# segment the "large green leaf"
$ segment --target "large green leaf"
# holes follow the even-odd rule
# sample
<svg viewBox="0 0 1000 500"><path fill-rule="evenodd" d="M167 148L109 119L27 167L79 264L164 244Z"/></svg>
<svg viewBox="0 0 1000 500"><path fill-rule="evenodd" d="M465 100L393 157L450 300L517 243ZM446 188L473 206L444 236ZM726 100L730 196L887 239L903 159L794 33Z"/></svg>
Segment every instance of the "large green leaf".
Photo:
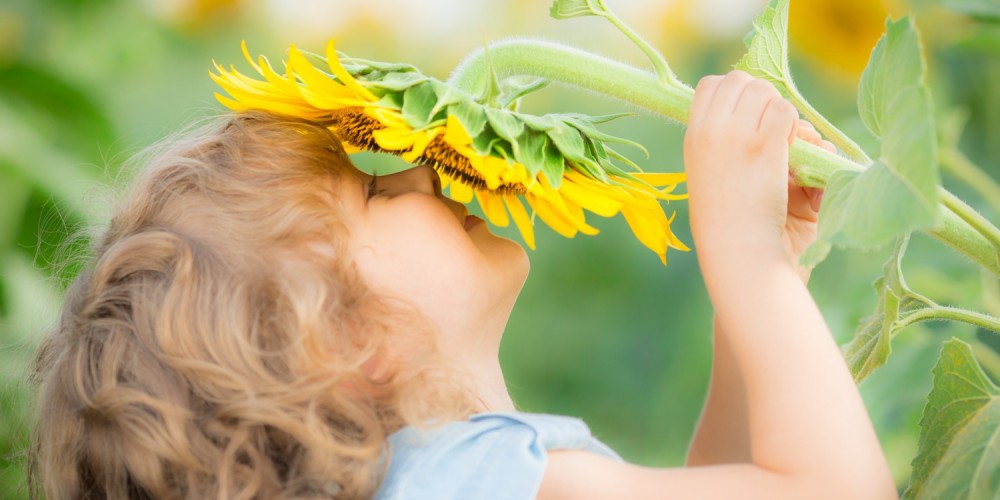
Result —
<svg viewBox="0 0 1000 500"><path fill-rule="evenodd" d="M921 56L920 41L911 17L887 24L887 32L878 43L862 78L859 90L859 106L864 122L882 141L881 153L876 161L864 172L839 171L831 177L826 187L825 201L820 213L819 235L816 242L803 255L803 265L815 265L824 259L833 245L858 248L871 248L883 245L910 231L931 227L937 222L940 181L937 156L937 139L931 95L925 84L925 65Z"/></svg>
<svg viewBox="0 0 1000 500"><path fill-rule="evenodd" d="M913 25L912 18L906 18L895 22L887 21L885 34L880 38L872 52L859 84L858 107L863 123L878 137L884 136L883 119L889 114L888 108L893 101L893 96L908 87L922 84L926 70L917 33Z"/></svg>
<svg viewBox="0 0 1000 500"><path fill-rule="evenodd" d="M908 241L908 236L899 239L893 254L884 266L882 276L873 284L878 298L876 309L872 315L864 319L850 342L844 346L844 355L855 381L859 383L886 362L891 352L891 339L900 329L897 319L906 314L928 306L928 302L910 291L902 275L901 263Z"/></svg>
<svg viewBox="0 0 1000 500"><path fill-rule="evenodd" d="M940 357L934 369L934 384L922 417L917 456L914 460L910 485L904 495L905 499L1000 499L1000 388L991 382L976 361L969 345L957 339L952 339L945 343Z"/></svg>
<svg viewBox="0 0 1000 500"><path fill-rule="evenodd" d="M747 43L748 51L737 64L736 68L755 76L769 80L786 96L792 94L795 88L788 63L788 38L787 33L789 0L772 0L767 8L753 23L754 29Z"/></svg>

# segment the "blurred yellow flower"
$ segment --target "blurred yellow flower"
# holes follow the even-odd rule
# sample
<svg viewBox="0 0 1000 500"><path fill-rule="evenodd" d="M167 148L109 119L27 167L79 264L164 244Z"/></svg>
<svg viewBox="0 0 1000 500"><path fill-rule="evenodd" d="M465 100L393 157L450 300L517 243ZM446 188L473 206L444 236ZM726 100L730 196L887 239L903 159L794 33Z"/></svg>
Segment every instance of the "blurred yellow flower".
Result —
<svg viewBox="0 0 1000 500"><path fill-rule="evenodd" d="M441 90L412 96L409 91L431 81L411 67L348 59L354 75L344 66L331 40L326 47L327 73L312 64L302 52L292 45L283 75L275 71L263 56L255 62L243 44L244 56L262 79L252 78L217 64L211 76L231 97L215 94L221 103L233 110L261 109L325 123L341 139L349 153L366 150L398 155L408 162L428 164L437 171L451 198L466 204L476 199L491 224L506 227L512 218L528 247L535 248L533 224L534 215L565 237L599 232L586 222L585 211L608 218L621 212L637 238L666 262L667 248L689 250L672 232L660 202L687 198L671 192L684 180L684 174L608 173L610 148L583 133L591 123L577 115L559 120L511 113L495 108L485 109L462 92L435 81ZM551 135L529 132L544 142L529 145L540 156L527 164L515 161L513 152L530 148L512 137L527 134L531 128L562 127ZM474 135L455 114L439 115L452 104L468 102L466 119L480 126ZM474 142L482 136L489 142L485 149ZM562 147L574 152L575 158L563 157ZM534 214L530 216L521 201L522 196Z"/></svg>
<svg viewBox="0 0 1000 500"><path fill-rule="evenodd" d="M822 67L851 79L859 78L878 39L883 34L886 16L899 10L899 0L807 0L790 2L788 25L790 46L801 55Z"/></svg>

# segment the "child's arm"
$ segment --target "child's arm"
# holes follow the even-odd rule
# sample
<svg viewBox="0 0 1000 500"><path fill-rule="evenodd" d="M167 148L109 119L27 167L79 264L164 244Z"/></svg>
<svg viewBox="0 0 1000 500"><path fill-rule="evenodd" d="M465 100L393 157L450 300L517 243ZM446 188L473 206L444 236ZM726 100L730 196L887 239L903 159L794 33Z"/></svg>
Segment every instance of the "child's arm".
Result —
<svg viewBox="0 0 1000 500"><path fill-rule="evenodd" d="M751 463L748 410L746 400L746 389L741 370L736 362L726 336L715 318L713 322L713 340L714 352L710 385L702 416L695 431L687 459L687 466L696 466L726 463ZM803 252L816 239L818 213L823 190L799 187L790 174L788 186L788 204L785 232L788 236L786 249L796 262ZM823 139L813 126L807 122L800 120L797 132L797 138L836 153L835 145ZM804 283L808 283L810 269L799 267Z"/></svg>
<svg viewBox="0 0 1000 500"><path fill-rule="evenodd" d="M708 292L715 308L718 323L742 372L746 387L752 462L681 469L651 469L620 463L581 451L552 452L539 498L796 498L893 498L896 494L884 457L852 378L786 247L788 148L799 119L793 107L768 83L734 71L727 76L703 78L696 91L685 142L685 159L690 197L692 230Z"/></svg>

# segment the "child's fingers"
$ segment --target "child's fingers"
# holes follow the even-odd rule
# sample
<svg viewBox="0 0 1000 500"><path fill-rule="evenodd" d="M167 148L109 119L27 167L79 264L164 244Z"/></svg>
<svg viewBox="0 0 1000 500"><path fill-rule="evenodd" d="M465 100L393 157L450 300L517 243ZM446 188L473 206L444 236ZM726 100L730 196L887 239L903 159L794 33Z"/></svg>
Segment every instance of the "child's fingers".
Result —
<svg viewBox="0 0 1000 500"><path fill-rule="evenodd" d="M761 79L754 79L745 86L734 111L732 119L736 121L741 130L752 132L757 130L762 115L770 99L781 95L771 82Z"/></svg>
<svg viewBox="0 0 1000 500"><path fill-rule="evenodd" d="M797 135L798 138L813 145L820 145L822 138L820 134L816 130L812 124L804 120L800 120Z"/></svg>
<svg viewBox="0 0 1000 500"><path fill-rule="evenodd" d="M689 128L696 127L702 122L707 115L717 89L723 78L721 75L709 75L701 79L697 85L689 114Z"/></svg>
<svg viewBox="0 0 1000 500"><path fill-rule="evenodd" d="M786 137L790 146L794 141L797 130L798 114L795 108L785 99L778 95L770 100L764 110L758 128L761 133L768 136Z"/></svg>
<svg viewBox="0 0 1000 500"><path fill-rule="evenodd" d="M750 75L742 71L735 70L730 72L724 77L715 93L708 113L712 116L724 120L733 114L737 104L744 91L747 86L753 79Z"/></svg>
<svg viewBox="0 0 1000 500"><path fill-rule="evenodd" d="M809 197L810 203L812 210L818 213L820 209L823 196L825 190L818 188L804 188Z"/></svg>
<svg viewBox="0 0 1000 500"><path fill-rule="evenodd" d="M828 151L829 152L836 154L837 150L836 146L831 142L829 141L824 140L819 143L819 146L823 149Z"/></svg>
<svg viewBox="0 0 1000 500"><path fill-rule="evenodd" d="M801 219L811 221L817 220L818 214L819 201L814 199L814 189L798 186L792 175L789 175L788 184L788 211L789 215Z"/></svg>

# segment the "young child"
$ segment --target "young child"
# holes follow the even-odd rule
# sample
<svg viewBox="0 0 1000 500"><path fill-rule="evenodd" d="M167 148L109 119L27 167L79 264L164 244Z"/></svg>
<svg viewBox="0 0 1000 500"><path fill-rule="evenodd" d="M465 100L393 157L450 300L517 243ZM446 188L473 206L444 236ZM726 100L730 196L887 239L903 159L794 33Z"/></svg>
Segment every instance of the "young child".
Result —
<svg viewBox="0 0 1000 500"><path fill-rule="evenodd" d="M797 267L798 254L813 240L820 193L789 182L788 147L795 136L830 149L770 84L739 72L704 78L697 88L684 147L693 237L715 312L715 358L709 398L684 469L651 469L624 463L574 418L517 412L505 386L497 354L504 326L529 269L521 246L491 234L484 223L441 194L437 175L426 165L375 178L355 170L325 124L254 112L233 115L225 124L171 144L148 164L97 246L94 264L69 290L60 326L45 340L37 358L38 418L34 439L33 482L49 498L382 498L386 499L569 498L820 498L843 499L891 498L897 495L866 411L838 350L804 284L809 275Z"/></svg>

